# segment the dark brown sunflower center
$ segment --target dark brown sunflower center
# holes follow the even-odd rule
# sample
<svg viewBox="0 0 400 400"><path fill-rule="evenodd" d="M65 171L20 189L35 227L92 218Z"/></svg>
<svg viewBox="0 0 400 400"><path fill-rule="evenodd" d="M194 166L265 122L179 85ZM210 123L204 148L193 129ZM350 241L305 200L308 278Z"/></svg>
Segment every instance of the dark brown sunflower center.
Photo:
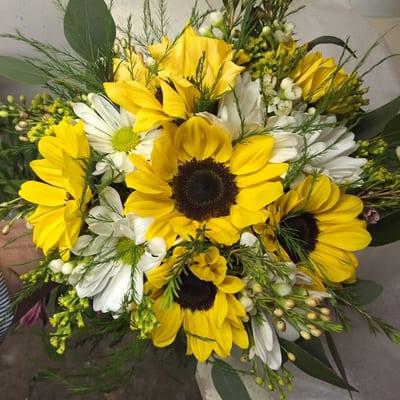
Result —
<svg viewBox="0 0 400 400"><path fill-rule="evenodd" d="M210 158L203 160L198 160L194 159L185 163L179 167L177 175L173 179L172 183L173 193L173 197L176 202L176 208L187 217L194 220L201 221L217 217L229 215L230 206L234 204L238 190L235 181L234 175L230 173L229 169L221 163L216 162Z"/></svg>
<svg viewBox="0 0 400 400"><path fill-rule="evenodd" d="M319 229L315 217L311 214L306 212L299 215L289 216L282 220L280 225L281 231L278 237L278 241L288 254L292 261L296 263L300 261L304 255L307 255L315 249L318 239Z"/></svg>
<svg viewBox="0 0 400 400"><path fill-rule="evenodd" d="M182 282L179 291L179 296L174 296L174 301L184 308L193 311L207 311L213 306L217 290L216 286L213 283L201 280L194 275L189 269L181 275Z"/></svg>

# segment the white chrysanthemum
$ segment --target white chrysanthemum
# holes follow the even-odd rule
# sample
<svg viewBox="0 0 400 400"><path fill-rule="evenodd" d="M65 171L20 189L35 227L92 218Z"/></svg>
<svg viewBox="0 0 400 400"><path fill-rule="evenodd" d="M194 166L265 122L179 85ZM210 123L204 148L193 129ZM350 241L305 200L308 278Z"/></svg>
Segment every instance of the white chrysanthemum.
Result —
<svg viewBox="0 0 400 400"><path fill-rule="evenodd" d="M83 103L74 103L73 108L74 112L79 118L83 120L88 139L92 147L98 152L105 155L104 160L98 163L96 167L95 175L101 175L107 172L113 172L116 181L122 181L127 174L133 171L134 167L128 158L129 154L138 154L143 155L146 159L150 159L154 140L161 134L161 130L155 130L148 132L135 133L132 128L135 122L135 117L121 107L118 111L111 102L101 95L89 94L88 98L92 105L93 109Z"/></svg>
<svg viewBox="0 0 400 400"><path fill-rule="evenodd" d="M244 73L238 77L234 91L228 93L221 99L218 110L217 116L207 113L201 113L213 122L222 125L227 131L231 133L234 140L239 138L242 131L248 132L255 131L265 132L265 108L262 94L260 88L260 80L252 81L251 77L249 73ZM278 163L285 162L293 159L297 157L297 136L289 131L280 133L276 138L273 132L271 132L275 140L272 156L269 162Z"/></svg>
<svg viewBox="0 0 400 400"><path fill-rule="evenodd" d="M126 299L140 303L143 295L144 274L160 264L166 253L166 244L162 238L155 238L146 242L145 235L151 219L140 218L134 215L123 216L123 207L118 193L112 187L106 187L100 195L100 205L91 210L86 221L91 234L81 236L73 250L74 254L82 256L92 256L93 260L88 266L82 265L74 269L69 279L80 297L88 297L93 298L93 307L95 311L119 313Z"/></svg>
<svg viewBox="0 0 400 400"><path fill-rule="evenodd" d="M274 137L278 137L282 134L285 135L289 131L298 131L298 153L307 157L309 161L302 171L306 174L311 174L315 172L329 176L334 181L339 184L346 183L351 183L360 179L362 168L368 160L361 158L355 158L350 156L358 149L354 133L348 131L346 127L342 126L335 126L337 121L335 116L323 116L315 117L307 113L295 112L291 116L269 119L269 125L274 133ZM302 133L299 127L308 125L305 133Z"/></svg>

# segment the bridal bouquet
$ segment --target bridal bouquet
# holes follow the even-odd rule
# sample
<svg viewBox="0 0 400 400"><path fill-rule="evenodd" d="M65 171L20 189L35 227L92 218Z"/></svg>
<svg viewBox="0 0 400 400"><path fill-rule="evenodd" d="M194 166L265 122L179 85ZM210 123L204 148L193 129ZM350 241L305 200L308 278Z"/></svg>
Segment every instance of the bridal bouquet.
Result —
<svg viewBox="0 0 400 400"><path fill-rule="evenodd" d="M2 36L29 43L38 53L37 57L20 59L0 57L0 74L27 82L44 85L50 93L36 96L30 105L11 98L0 106L0 117L13 128L9 134L20 140L2 155L30 151L37 155L30 163L32 178L22 183L16 196L0 204L2 216L11 218L6 234L14 221L23 217L33 231L33 243L44 252L38 269L24 276L26 287L22 297L51 282L57 284L56 310L50 319L50 343L61 355L72 337L86 335L94 339L127 337L130 347L145 342L161 349L183 340L187 355L213 364L213 380L222 399L249 399L239 374L252 374L257 383L285 398L293 380L287 365L293 363L314 377L352 391L331 336L350 328L347 311L359 312L373 333L382 332L395 343L400 343L400 331L362 309L382 292L378 283L356 279L358 263L355 253L371 245L382 245L399 239L400 172L399 97L380 109L365 113L367 89L363 86L365 56L356 56L344 40L326 35L306 44L294 37L295 26L289 21L291 0L224 0L222 9L202 12L195 5L191 17L175 37L167 32L166 3L161 0L157 9L144 0L143 34L135 31L130 17L126 27L117 27L111 15L112 4L97 0L58 1L64 13L64 30L69 49L39 42L20 33ZM341 59L327 58L315 48L324 43L343 47ZM326 341L341 374L336 373L325 355L321 340ZM237 348L240 368L226 360ZM347 63L356 57L356 67L351 70Z"/></svg>

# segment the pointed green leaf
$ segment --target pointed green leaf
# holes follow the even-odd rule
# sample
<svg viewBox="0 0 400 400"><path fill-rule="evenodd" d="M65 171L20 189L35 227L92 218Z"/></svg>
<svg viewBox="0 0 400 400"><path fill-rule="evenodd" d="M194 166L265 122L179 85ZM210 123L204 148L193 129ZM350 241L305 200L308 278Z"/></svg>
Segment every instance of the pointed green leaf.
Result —
<svg viewBox="0 0 400 400"><path fill-rule="evenodd" d="M359 122L352 130L356 133L357 139L370 139L382 133L387 124L399 113L400 109L400 96L383 106L371 112L364 114L361 118Z"/></svg>
<svg viewBox="0 0 400 400"><path fill-rule="evenodd" d="M341 375L341 376L346 383L349 384L349 383L345 369L339 353L337 349L336 345L330 332L325 332L326 341L329 349L337 367ZM353 399L353 395L349 389L349 394L351 399Z"/></svg>
<svg viewBox="0 0 400 400"><path fill-rule="evenodd" d="M217 359L214 363L212 369L212 377L214 385L218 393L223 400L251 400L251 399L238 373L231 366L226 363L222 361Z"/></svg>
<svg viewBox="0 0 400 400"><path fill-rule="evenodd" d="M357 58L355 53L354 52L348 45L345 41L337 37L333 36L321 36L309 42L307 46L308 50L310 50L319 45L324 44L331 44L339 46L345 49L355 58Z"/></svg>
<svg viewBox="0 0 400 400"><path fill-rule="evenodd" d="M331 369L331 365L327 357L324 349L322 345L321 340L317 338L313 338L310 340L306 340L301 338L295 342L299 346L307 352L311 354L323 363Z"/></svg>
<svg viewBox="0 0 400 400"><path fill-rule="evenodd" d="M16 58L7 56L0 56L0 75L1 75L10 79L33 85L39 85L43 84L47 82L48 78L42 71L34 66L28 62L21 59Z"/></svg>
<svg viewBox="0 0 400 400"><path fill-rule="evenodd" d="M350 296L352 300L352 303L358 306L363 306L369 304L375 300L381 295L383 291L383 287L374 281L364 280L359 279L356 283L344 287L341 291L346 295Z"/></svg>
<svg viewBox="0 0 400 400"><path fill-rule="evenodd" d="M104 0L70 0L67 6L64 18L64 33L67 40L71 47L82 57L88 61L93 62L97 60L103 55L109 53L113 46L116 35L116 26L111 14Z"/></svg>
<svg viewBox="0 0 400 400"><path fill-rule="evenodd" d="M370 246L376 247L381 246L395 242L400 240L400 228L399 230L400 222L400 211L395 211L381 218L377 224L372 224L368 225L368 231L372 234L373 239Z"/></svg>
<svg viewBox="0 0 400 400"><path fill-rule="evenodd" d="M297 367L309 375L338 387L349 390L356 391L356 389L347 383L341 378L337 375L335 371L326 365L317 358L300 347L296 343L280 339L282 345L287 351L293 353L297 359L293 362Z"/></svg>

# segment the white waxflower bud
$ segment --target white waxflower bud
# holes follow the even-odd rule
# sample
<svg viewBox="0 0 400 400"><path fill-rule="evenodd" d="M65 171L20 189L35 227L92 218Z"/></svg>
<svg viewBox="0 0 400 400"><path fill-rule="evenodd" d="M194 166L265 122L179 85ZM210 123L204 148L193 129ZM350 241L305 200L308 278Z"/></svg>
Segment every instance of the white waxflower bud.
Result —
<svg viewBox="0 0 400 400"><path fill-rule="evenodd" d="M272 285L273 290L279 295L279 296L284 297L292 293L292 288L289 284L285 283L279 283Z"/></svg>
<svg viewBox="0 0 400 400"><path fill-rule="evenodd" d="M311 115L315 115L316 111L316 108L315 107L311 107L306 111Z"/></svg>
<svg viewBox="0 0 400 400"><path fill-rule="evenodd" d="M264 26L262 30L262 35L266 37L271 33L271 28L268 26Z"/></svg>
<svg viewBox="0 0 400 400"><path fill-rule="evenodd" d="M288 77L287 77L283 79L280 85L281 89L285 90L288 89L292 89L293 85L294 84L292 79Z"/></svg>
<svg viewBox="0 0 400 400"><path fill-rule="evenodd" d="M66 262L62 267L61 272L66 275L70 275L74 268L74 264L71 262Z"/></svg>
<svg viewBox="0 0 400 400"><path fill-rule="evenodd" d="M217 26L222 23L224 19L223 14L219 11L215 11L211 13L210 13L208 17L210 22L212 25L213 26Z"/></svg>
<svg viewBox="0 0 400 400"><path fill-rule="evenodd" d="M254 308L254 302L250 298L246 296L242 296L240 299L240 302L245 309L247 313L251 312Z"/></svg>
<svg viewBox="0 0 400 400"><path fill-rule="evenodd" d="M203 26L199 28L199 33L201 36L213 38L214 36L211 27L207 26Z"/></svg>
<svg viewBox="0 0 400 400"><path fill-rule="evenodd" d="M26 225L26 229L31 230L33 229L33 225L28 222L26 222L25 227Z"/></svg>
<svg viewBox="0 0 400 400"><path fill-rule="evenodd" d="M275 31L273 35L274 35L275 40L280 43L283 42L287 41L288 38L286 34L281 30L276 30L278 31Z"/></svg>
<svg viewBox="0 0 400 400"><path fill-rule="evenodd" d="M48 266L51 270L53 273L57 273L61 272L62 268L64 264L64 262L60 259L55 259L50 262Z"/></svg>
<svg viewBox="0 0 400 400"><path fill-rule="evenodd" d="M396 149L396 155L400 162L400 147L399 145Z"/></svg>
<svg viewBox="0 0 400 400"><path fill-rule="evenodd" d="M7 118L9 114L8 113L6 110L1 110L0 113L0 118Z"/></svg>
<svg viewBox="0 0 400 400"><path fill-rule="evenodd" d="M290 35L291 34L293 33L295 26L293 23L289 22L284 25L284 29L285 33Z"/></svg>

